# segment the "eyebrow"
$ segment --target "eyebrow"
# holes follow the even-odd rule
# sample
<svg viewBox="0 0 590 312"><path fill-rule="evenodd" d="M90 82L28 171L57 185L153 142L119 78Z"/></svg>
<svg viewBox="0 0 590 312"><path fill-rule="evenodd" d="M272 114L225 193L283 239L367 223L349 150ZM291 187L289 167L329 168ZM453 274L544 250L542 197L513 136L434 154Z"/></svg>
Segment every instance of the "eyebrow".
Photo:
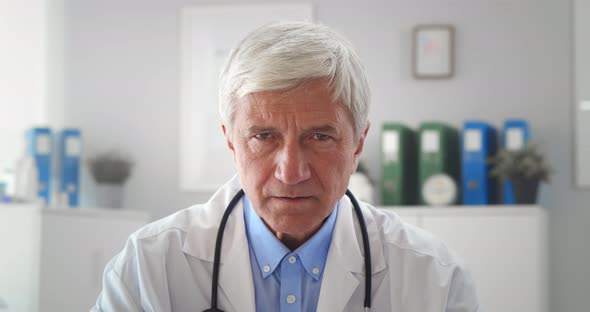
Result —
<svg viewBox="0 0 590 312"><path fill-rule="evenodd" d="M338 132L336 128L330 125L322 125L324 126L315 127L309 128L311 129L306 130L306 132L323 132L336 133Z"/></svg>
<svg viewBox="0 0 590 312"><path fill-rule="evenodd" d="M247 133L258 133L271 132L275 132L276 130L276 128L270 127L266 127L252 126L248 128L247 129Z"/></svg>
<svg viewBox="0 0 590 312"><path fill-rule="evenodd" d="M338 130L334 127L330 125L321 125L323 126L311 127L302 131L305 133L322 132L324 133L337 134ZM252 126L248 128L247 127L246 133L249 134L257 133L276 132L278 128L272 127L268 127Z"/></svg>

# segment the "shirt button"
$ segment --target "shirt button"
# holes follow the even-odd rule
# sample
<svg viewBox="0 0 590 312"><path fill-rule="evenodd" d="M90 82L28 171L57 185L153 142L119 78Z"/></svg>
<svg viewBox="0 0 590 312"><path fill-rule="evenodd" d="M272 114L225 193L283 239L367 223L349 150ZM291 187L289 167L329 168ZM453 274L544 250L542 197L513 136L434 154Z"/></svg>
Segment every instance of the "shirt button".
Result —
<svg viewBox="0 0 590 312"><path fill-rule="evenodd" d="M266 273L270 272L271 268L269 265L264 265L263 267L263 271Z"/></svg>
<svg viewBox="0 0 590 312"><path fill-rule="evenodd" d="M315 267L312 269L312 273L316 275L319 274L320 271L319 268Z"/></svg>
<svg viewBox="0 0 590 312"><path fill-rule="evenodd" d="M288 295L287 298L287 303L291 304L295 302L296 301L296 297L293 295Z"/></svg>
<svg viewBox="0 0 590 312"><path fill-rule="evenodd" d="M289 263L294 264L296 261L296 257L294 256L290 256L288 259Z"/></svg>

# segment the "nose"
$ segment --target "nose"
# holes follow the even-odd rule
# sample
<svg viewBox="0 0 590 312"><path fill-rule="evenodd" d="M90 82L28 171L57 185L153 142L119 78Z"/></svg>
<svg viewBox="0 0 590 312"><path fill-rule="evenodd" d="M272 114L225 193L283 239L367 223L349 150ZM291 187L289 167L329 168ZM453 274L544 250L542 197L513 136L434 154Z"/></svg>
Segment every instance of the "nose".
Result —
<svg viewBox="0 0 590 312"><path fill-rule="evenodd" d="M298 142L288 142L283 145L281 149L277 154L275 173L275 178L288 185L295 185L304 181L311 177L311 172L307 158L304 151Z"/></svg>

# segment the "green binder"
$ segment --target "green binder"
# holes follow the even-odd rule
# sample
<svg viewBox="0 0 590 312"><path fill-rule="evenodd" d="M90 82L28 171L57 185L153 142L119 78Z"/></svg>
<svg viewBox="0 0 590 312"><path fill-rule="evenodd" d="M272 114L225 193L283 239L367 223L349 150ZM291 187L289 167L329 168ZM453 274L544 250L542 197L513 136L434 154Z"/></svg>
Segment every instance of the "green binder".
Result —
<svg viewBox="0 0 590 312"><path fill-rule="evenodd" d="M459 190L460 183L459 179L460 173L460 158L459 135L458 130L441 122L425 122L420 125L419 132L419 149L418 181L420 197L420 204L426 204L422 192L424 184L429 177L436 174L445 174L451 177ZM456 194L457 202L461 194Z"/></svg>
<svg viewBox="0 0 590 312"><path fill-rule="evenodd" d="M397 123L386 123L382 125L381 140L381 160L382 176L381 183L382 205L413 205L416 203L417 191L417 178L416 136L414 131L404 125Z"/></svg>

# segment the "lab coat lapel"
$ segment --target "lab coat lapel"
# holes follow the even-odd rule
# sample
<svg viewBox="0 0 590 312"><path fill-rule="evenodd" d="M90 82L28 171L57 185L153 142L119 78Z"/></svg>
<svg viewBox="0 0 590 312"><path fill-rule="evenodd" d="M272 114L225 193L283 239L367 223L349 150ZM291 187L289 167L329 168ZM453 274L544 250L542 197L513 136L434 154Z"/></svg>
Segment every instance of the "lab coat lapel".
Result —
<svg viewBox="0 0 590 312"><path fill-rule="evenodd" d="M343 311L356 289L362 287L361 282L355 275L364 276L364 260L360 232L351 202L345 195L340 201L337 218L323 276L317 311L324 312L336 312ZM234 311L255 312L255 293L244 221L242 201L240 201L228 220L222 246L219 282L221 292L226 295ZM236 176L218 191L205 206L198 218L192 221L200 225L191 227L191 231L188 235L183 249L186 253L208 262L213 262L216 235L218 226L227 205L240 188L239 180ZM368 231L371 249L373 274L380 272L385 268L385 260L383 254L383 245L381 241L378 227L371 211L360 204ZM230 311L229 307L225 307L219 302L220 308Z"/></svg>
<svg viewBox="0 0 590 312"><path fill-rule="evenodd" d="M224 233L220 261L218 307L226 311L255 312L255 297L246 232L245 230L242 201L239 201L228 219ZM240 189L239 179L236 175L232 180L217 191L203 208L198 218L191 221L195 223L191 228L183 247L184 252L207 262L213 263L214 257L215 243L218 227L227 206L231 200ZM231 308L224 305L222 293L228 298Z"/></svg>
<svg viewBox="0 0 590 312"><path fill-rule="evenodd" d="M323 276L317 311L324 312L336 312L343 311L352 296L358 287L364 287L357 277L353 273L364 276L364 259L362 245L360 241L361 233L350 200L345 196L339 202L338 214ZM373 214L361 204L363 214L368 230L372 260L372 275L385 269L385 260L383 255L382 244Z"/></svg>
<svg viewBox="0 0 590 312"><path fill-rule="evenodd" d="M342 199L339 204L338 214L334 229L331 246L329 250L324 273L322 279L322 283L318 305L318 311L342 311L359 284L358 280L353 274L353 272L363 272L363 257L360 250L355 236L352 212L352 207L348 201Z"/></svg>
<svg viewBox="0 0 590 312"><path fill-rule="evenodd" d="M219 285L231 303L235 311L255 312L255 293L247 239L244 222L243 209L242 200L236 206L231 216L228 220L225 232L223 244L227 244L228 249L222 248L223 251L221 257L223 259L221 263L219 277Z"/></svg>

